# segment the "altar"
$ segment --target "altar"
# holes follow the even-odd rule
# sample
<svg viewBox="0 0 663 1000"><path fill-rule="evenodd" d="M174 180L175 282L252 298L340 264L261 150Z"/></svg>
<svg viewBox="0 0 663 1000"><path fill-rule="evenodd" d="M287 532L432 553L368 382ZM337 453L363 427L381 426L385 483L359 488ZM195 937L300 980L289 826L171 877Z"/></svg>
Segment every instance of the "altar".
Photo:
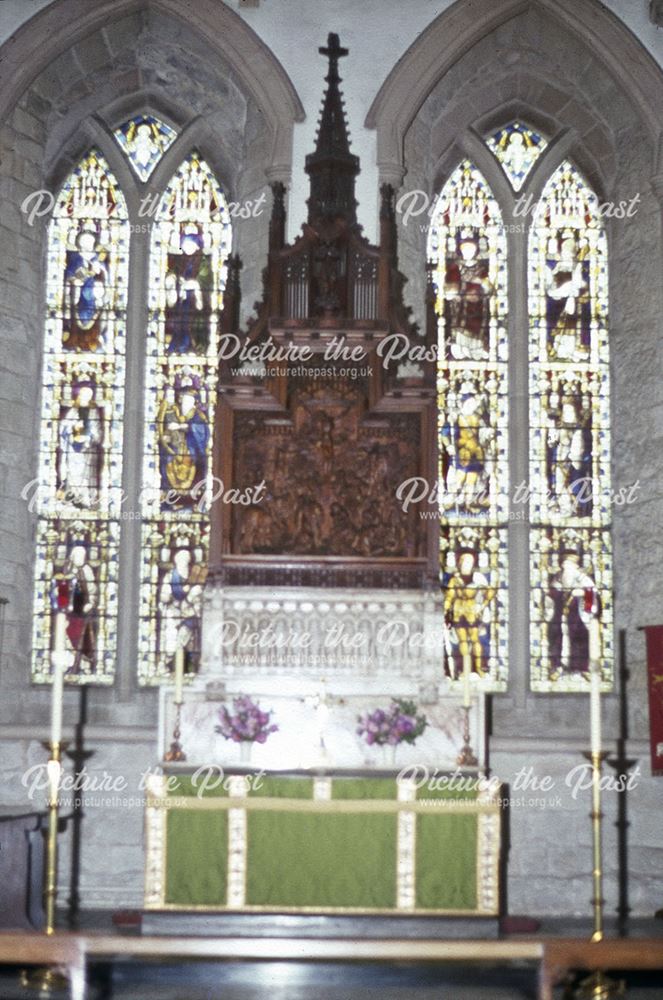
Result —
<svg viewBox="0 0 663 1000"><path fill-rule="evenodd" d="M303 593L294 587L286 593L271 591L269 620L276 629L284 608L303 606L298 626L317 636L309 658L295 670L286 651L237 659L227 648L221 658L210 656L205 669L187 688L180 704L175 688L162 687L160 702L160 759L172 758L147 783L145 908L150 911L496 917L500 908L501 806L499 783L486 777L485 698L477 692L467 707L440 679L435 656L389 657L376 638L381 594ZM342 603L344 620L358 636L365 632L368 656L350 672L344 655L327 656L325 677L318 677L321 633L314 630L321 601L326 605L326 622L334 621L334 604ZM415 706L426 727L414 741L393 745L368 742L359 721L391 705ZM266 620L258 589L252 590L252 606L233 588L210 593L208 622L246 624L247 616ZM238 742L222 734L222 715L247 700L263 714L265 742ZM392 591L388 606L421 629L431 598L407 595L403 608ZM468 745L476 756L473 764L458 766ZM366 597L370 597L371 615L366 618Z"/></svg>
<svg viewBox="0 0 663 1000"><path fill-rule="evenodd" d="M434 596L409 592L299 588L244 588L208 586L205 667L178 699L176 688L161 688L159 757L168 763L149 779L146 821L147 850L145 906L148 911L177 912L497 917L500 905L501 809L499 784L486 776L485 696L475 689L467 706L440 676L436 639L440 624ZM254 634L261 628L278 635L287 616L308 639L308 655L293 662L289 648L240 654L232 644L214 644L210 636ZM371 742L360 721L389 716L389 706L401 706L426 722L416 739L395 744ZM233 740L219 723L232 711L238 726L247 704L263 715L265 742ZM383 616L422 638L418 652L395 651L381 632ZM361 658L324 648L329 629L338 630L340 619L348 633L361 638ZM460 767L469 746L473 757Z"/></svg>
<svg viewBox="0 0 663 1000"><path fill-rule="evenodd" d="M499 908L500 812L498 790L486 783L482 791L417 788L417 781L383 773L356 775L337 773L240 774L235 771L214 781L207 768L202 774L161 775L150 780L147 812L147 854L146 909L289 913L496 916Z"/></svg>

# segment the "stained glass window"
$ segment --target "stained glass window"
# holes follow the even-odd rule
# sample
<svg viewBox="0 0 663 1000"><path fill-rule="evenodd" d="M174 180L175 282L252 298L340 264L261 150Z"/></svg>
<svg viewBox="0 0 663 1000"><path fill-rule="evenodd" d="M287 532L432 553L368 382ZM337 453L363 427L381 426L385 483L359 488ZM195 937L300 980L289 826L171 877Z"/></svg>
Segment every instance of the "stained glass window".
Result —
<svg viewBox="0 0 663 1000"><path fill-rule="evenodd" d="M177 134L169 125L152 115L136 115L115 130L114 135L137 175L143 182L147 181L160 159L176 138Z"/></svg>
<svg viewBox="0 0 663 1000"><path fill-rule="evenodd" d="M218 345L218 326L231 242L231 228L227 201L209 168L196 152L187 158L169 184L161 200L153 231L150 262L149 325L147 341L143 484L143 533L139 641L139 677L142 684L155 683L172 672L176 649L184 648L186 669L195 673L199 664L202 599L207 563L210 506L214 491L211 461Z"/></svg>
<svg viewBox="0 0 663 1000"><path fill-rule="evenodd" d="M507 674L507 533L508 515L507 278L506 241L499 207L482 174L468 161L463 161L449 178L436 204L429 235L428 254L436 296L438 320L438 362L437 371L440 515L441 525L440 573L445 605L445 665L453 686L459 686L466 655L479 685L487 690L505 690Z"/></svg>
<svg viewBox="0 0 663 1000"><path fill-rule="evenodd" d="M125 200L102 155L92 150L71 173L57 199L49 229L39 471L29 500L38 514L33 649L33 679L39 683L49 679L55 614L59 608L67 614L66 651L68 655L67 680L78 683L112 683L115 663L119 516L121 503L123 392L129 229Z"/></svg>
<svg viewBox="0 0 663 1000"><path fill-rule="evenodd" d="M547 145L546 140L539 134L518 121L514 121L496 132L487 139L486 143L500 163L514 190L519 191L522 187L532 167Z"/></svg>
<svg viewBox="0 0 663 1000"><path fill-rule="evenodd" d="M587 691L592 633L599 631L599 650L606 690L611 686L613 670L612 629L612 592L609 386L607 242L594 194L572 164L564 161L548 181L534 216L529 248L530 467L531 509L531 654L532 688L536 691Z"/></svg>

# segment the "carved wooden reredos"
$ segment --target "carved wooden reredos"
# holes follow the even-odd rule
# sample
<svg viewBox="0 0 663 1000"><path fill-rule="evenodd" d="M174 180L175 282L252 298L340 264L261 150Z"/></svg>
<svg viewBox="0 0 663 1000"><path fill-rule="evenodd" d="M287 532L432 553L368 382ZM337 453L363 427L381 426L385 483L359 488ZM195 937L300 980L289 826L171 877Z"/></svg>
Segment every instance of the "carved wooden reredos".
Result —
<svg viewBox="0 0 663 1000"><path fill-rule="evenodd" d="M319 50L330 62L315 151L305 159L310 182L307 221L293 244L285 244L284 186L272 184L273 201L263 298L247 331L225 341L236 349L221 361L216 423L215 474L225 486L244 490L265 480L263 500L248 506L216 502L212 507L211 580L228 584L419 587L438 579L437 527L412 508L405 514L395 492L402 481L417 475L434 482L434 376L430 368L400 370L395 361L385 368L378 349L386 337L397 334L422 343L401 300L403 279L397 268L393 189L381 188L380 245L369 244L356 220L355 182L360 162L350 151L338 71L338 58L346 54L335 35L329 35L328 46ZM232 333L239 297L239 260L231 259L222 329Z"/></svg>

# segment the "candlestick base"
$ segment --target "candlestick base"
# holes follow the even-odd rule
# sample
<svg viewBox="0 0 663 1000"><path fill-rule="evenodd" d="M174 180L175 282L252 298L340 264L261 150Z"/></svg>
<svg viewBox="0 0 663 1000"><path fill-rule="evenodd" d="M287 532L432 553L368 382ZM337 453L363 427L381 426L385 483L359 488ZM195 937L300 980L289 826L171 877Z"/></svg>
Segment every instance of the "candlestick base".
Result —
<svg viewBox="0 0 663 1000"><path fill-rule="evenodd" d="M625 984L622 980L618 982L610 979L601 971L596 971L577 986L572 995L575 1000L610 1000L614 997L626 996Z"/></svg>
<svg viewBox="0 0 663 1000"><path fill-rule="evenodd" d="M164 761L169 762L183 762L187 759L181 745L178 740L173 740L170 745L170 749L164 754Z"/></svg>
<svg viewBox="0 0 663 1000"><path fill-rule="evenodd" d="M462 767L478 767L478 760L473 751L471 746L469 744L462 747L461 751L456 759L457 764Z"/></svg>
<svg viewBox="0 0 663 1000"><path fill-rule="evenodd" d="M22 970L20 976L20 983L21 987L37 992L43 997L47 997L69 991L70 986L69 979L55 968L49 967L40 967L32 970Z"/></svg>

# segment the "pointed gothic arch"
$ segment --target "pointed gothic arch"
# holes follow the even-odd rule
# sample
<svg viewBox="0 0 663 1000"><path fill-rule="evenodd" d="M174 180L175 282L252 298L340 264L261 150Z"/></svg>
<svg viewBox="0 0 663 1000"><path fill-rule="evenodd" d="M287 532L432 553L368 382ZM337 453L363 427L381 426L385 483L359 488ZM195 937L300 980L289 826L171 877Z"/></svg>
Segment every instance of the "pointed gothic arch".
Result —
<svg viewBox="0 0 663 1000"><path fill-rule="evenodd" d="M539 12L553 19L572 41L578 41L593 53L615 82L617 91L627 97L638 110L645 126L654 142L658 144L661 131L659 110L663 100L663 74L655 61L640 42L617 17L596 1L580 4L572 0L505 0L496 5L492 0L479 0L468 5L461 0L441 14L414 42L388 75L377 94L365 119L365 126L377 130L377 157L381 181L400 187L405 172L404 143L406 134L428 96L447 72L481 40L516 17L531 11Z"/></svg>
<svg viewBox="0 0 663 1000"><path fill-rule="evenodd" d="M174 19L194 32L224 59L244 85L262 112L271 134L270 153L266 169L267 179L289 182L291 169L293 125L305 119L303 107L290 79L278 60L250 27L225 4L202 0L184 10L178 0L57 0L25 22L0 49L0 119L4 120L36 77L60 56L99 30L132 14L143 12L154 12Z"/></svg>

